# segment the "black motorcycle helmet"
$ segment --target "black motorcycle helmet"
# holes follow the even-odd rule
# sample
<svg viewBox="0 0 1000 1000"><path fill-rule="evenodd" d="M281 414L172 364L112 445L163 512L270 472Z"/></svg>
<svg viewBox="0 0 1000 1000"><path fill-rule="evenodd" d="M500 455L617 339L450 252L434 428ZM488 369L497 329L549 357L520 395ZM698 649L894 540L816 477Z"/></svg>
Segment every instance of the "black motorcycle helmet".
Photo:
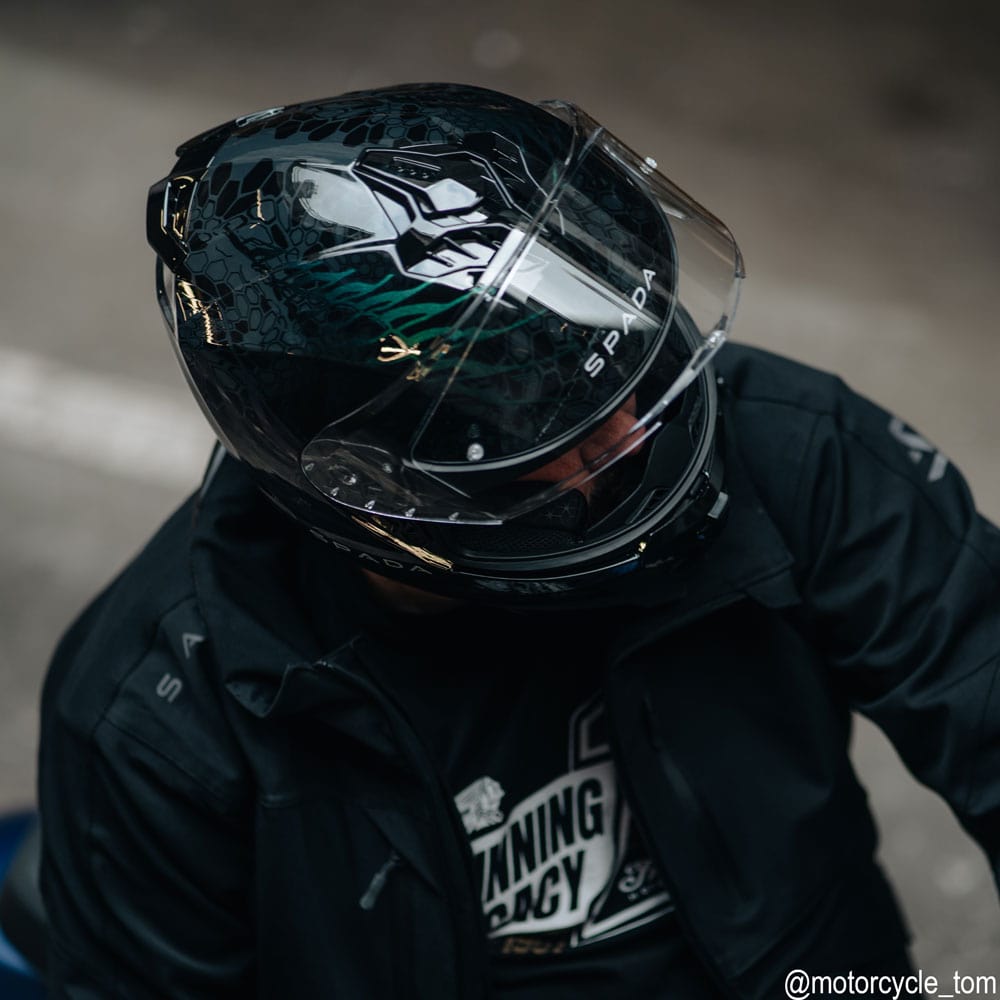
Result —
<svg viewBox="0 0 1000 1000"><path fill-rule="evenodd" d="M572 597L675 557L706 536L725 505L717 443L718 409L710 359L726 338L743 272L739 251L727 228L577 108L563 101L534 104L478 87L426 83L368 91L251 114L207 132L181 146L173 172L149 191L148 238L156 252L159 301L190 386L226 450L249 467L267 496L319 536L380 573L444 594L505 600Z"/></svg>

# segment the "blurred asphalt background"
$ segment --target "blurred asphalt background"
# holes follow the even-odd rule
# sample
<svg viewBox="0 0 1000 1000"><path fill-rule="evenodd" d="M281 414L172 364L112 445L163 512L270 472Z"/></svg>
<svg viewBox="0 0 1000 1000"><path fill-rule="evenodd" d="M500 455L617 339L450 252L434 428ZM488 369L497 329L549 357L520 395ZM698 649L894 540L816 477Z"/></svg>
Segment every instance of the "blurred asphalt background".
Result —
<svg viewBox="0 0 1000 1000"><path fill-rule="evenodd" d="M532 100L560 96L581 104L731 226L749 267L734 335L837 372L917 428L965 471L983 513L1000 520L997 266L1000 261L1000 16L995 0L740 3L733 0L508 1L504 4L411 2L244 3L6 2L0 20L0 748L0 810L33 803L38 690L51 648L70 619L131 555L197 481L211 439L175 365L152 295L152 254L144 240L145 189L171 166L177 143L220 121L264 107L395 82L450 80L494 87ZM917 962L930 974L1000 974L1000 911L986 864L939 800L910 780L880 734L861 722L854 753L883 831L883 855L915 930Z"/></svg>

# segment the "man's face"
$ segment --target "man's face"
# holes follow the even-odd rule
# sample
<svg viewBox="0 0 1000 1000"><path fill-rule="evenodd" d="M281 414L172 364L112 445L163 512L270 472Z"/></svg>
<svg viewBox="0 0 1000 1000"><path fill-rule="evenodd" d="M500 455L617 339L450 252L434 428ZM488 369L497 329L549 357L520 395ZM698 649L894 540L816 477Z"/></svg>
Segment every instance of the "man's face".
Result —
<svg viewBox="0 0 1000 1000"><path fill-rule="evenodd" d="M580 472L601 455L610 450L613 457L630 450L639 451L634 445L644 432L643 428L633 429L636 422L636 397L633 393L614 414L582 442L545 465L521 477L521 481L532 481L558 483ZM601 492L602 480L607 479L609 473L605 472L578 485L577 489L592 503L596 493Z"/></svg>
<svg viewBox="0 0 1000 1000"><path fill-rule="evenodd" d="M580 472L591 462L609 450L615 455L630 449L636 454L642 448L633 446L643 432L643 428L633 430L636 422L636 398L633 393L626 401L623 406L583 441L544 466L522 477L522 481L557 483ZM421 614L447 611L464 603L461 599L439 595L405 583L382 576L364 567L363 572L380 598L398 611ZM592 509L601 509L604 491L614 491L618 478L612 469L586 481L577 488Z"/></svg>

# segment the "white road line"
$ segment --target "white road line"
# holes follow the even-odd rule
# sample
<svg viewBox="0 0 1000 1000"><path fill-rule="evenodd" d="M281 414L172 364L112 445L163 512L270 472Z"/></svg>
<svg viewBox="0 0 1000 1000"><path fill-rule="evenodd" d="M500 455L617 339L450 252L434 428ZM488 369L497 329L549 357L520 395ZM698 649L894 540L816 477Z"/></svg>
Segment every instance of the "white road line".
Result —
<svg viewBox="0 0 1000 1000"><path fill-rule="evenodd" d="M132 379L97 375L33 353L0 345L0 439L14 448L71 462L119 476L172 487L196 485L204 468L214 436L193 399L187 405L177 401L164 389Z"/></svg>

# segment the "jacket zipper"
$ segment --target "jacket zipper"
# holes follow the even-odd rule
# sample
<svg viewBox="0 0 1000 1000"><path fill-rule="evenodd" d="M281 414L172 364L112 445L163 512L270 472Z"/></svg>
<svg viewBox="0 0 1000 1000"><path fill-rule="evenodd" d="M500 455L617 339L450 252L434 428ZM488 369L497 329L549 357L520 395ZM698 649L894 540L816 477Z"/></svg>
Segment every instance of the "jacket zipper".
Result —
<svg viewBox="0 0 1000 1000"><path fill-rule="evenodd" d="M362 910L368 911L372 910L392 870L401 864L401 857L396 851L392 851L388 859L374 874L368 887L359 900L359 905Z"/></svg>
<svg viewBox="0 0 1000 1000"><path fill-rule="evenodd" d="M412 726L373 682L324 657L318 662L364 693L389 721L393 732L417 774L430 778L434 790L433 803L436 812L441 815L457 843L455 851L442 846L441 856L449 875L452 890L463 887L472 899L472 910L480 944L479 981L482 985L484 998L489 995L489 964L486 955L487 932L481 901L475 882L473 863L461 818L443 778ZM375 874L358 903L363 910L374 906L391 872L404 861L394 849L387 860ZM456 934L456 948L462 938ZM455 861L462 870L456 874ZM462 988L461 980L457 985Z"/></svg>

